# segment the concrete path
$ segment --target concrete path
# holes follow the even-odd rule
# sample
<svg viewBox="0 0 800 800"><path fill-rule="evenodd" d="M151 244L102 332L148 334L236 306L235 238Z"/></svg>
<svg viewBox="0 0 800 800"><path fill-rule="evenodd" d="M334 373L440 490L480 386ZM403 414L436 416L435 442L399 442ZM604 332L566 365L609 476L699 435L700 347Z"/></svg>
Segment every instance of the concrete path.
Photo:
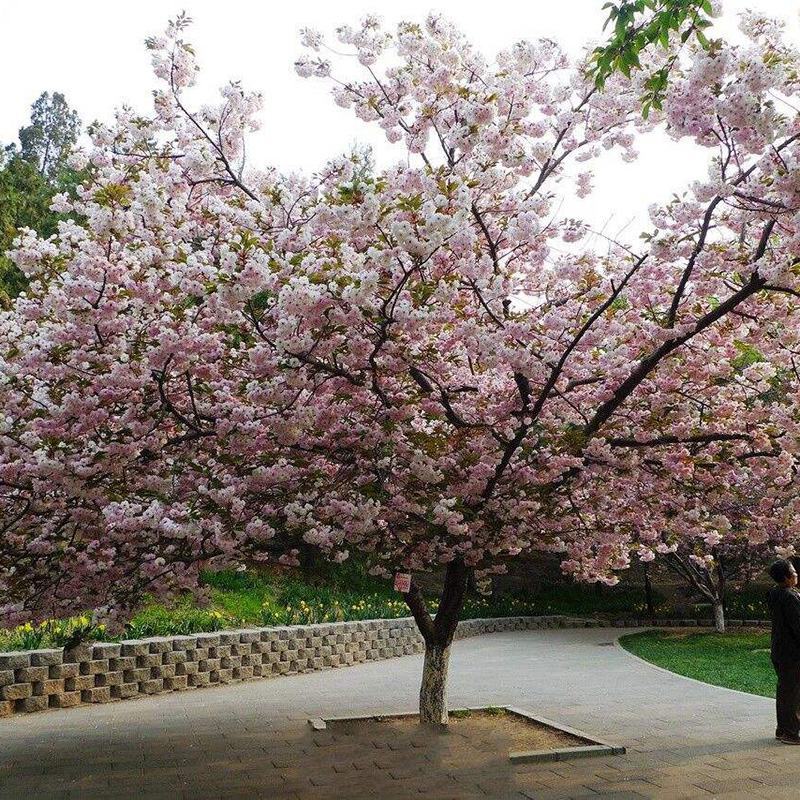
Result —
<svg viewBox="0 0 800 800"><path fill-rule="evenodd" d="M773 701L696 683L649 666L615 646L618 629L573 629L501 633L456 642L451 667L451 706L514 705L626 746L628 755L512 767L503 754L493 754L482 761L458 753L444 737L442 747L421 746L420 741L364 741L309 730L307 718L414 710L421 666L420 655L317 673L265 680L97 706L17 716L0 721L0 798L123 798L127 797L248 798L436 798L510 797L543 799L576 797L731 798L795 797L800 783L800 750L774 742Z"/></svg>

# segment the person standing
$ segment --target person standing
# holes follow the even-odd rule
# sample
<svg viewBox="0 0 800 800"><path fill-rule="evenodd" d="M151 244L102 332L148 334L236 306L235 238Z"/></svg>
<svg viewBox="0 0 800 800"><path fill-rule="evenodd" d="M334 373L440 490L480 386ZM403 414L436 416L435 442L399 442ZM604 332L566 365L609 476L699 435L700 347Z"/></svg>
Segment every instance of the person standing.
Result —
<svg viewBox="0 0 800 800"><path fill-rule="evenodd" d="M776 738L785 744L800 745L800 594L797 590L798 574L791 562L780 558L769 567L769 574L776 584L769 592L768 599L772 622L771 639L771 659L777 675L776 705L777 721Z"/></svg>

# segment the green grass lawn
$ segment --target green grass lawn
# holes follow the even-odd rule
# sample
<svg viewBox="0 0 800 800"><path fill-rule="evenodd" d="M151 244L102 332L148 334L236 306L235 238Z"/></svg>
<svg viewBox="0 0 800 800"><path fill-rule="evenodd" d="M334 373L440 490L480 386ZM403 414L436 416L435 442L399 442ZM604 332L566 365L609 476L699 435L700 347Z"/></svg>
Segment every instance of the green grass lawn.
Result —
<svg viewBox="0 0 800 800"><path fill-rule="evenodd" d="M632 653L659 666L679 674L712 684L768 697L775 697L775 674L769 657L770 637L768 631L744 630L722 634L708 632L688 633L684 631L651 631L629 635L620 639L621 645Z"/></svg>

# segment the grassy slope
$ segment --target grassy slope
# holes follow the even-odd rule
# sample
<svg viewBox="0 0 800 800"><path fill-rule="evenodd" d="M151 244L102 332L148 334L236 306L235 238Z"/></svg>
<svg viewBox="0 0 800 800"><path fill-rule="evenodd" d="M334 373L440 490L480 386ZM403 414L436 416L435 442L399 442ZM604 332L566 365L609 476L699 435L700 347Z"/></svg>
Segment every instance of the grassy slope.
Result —
<svg viewBox="0 0 800 800"><path fill-rule="evenodd" d="M194 597L186 596L168 606L155 603L147 604L130 620L123 638L171 635L249 626L306 624L316 622L386 618L409 616L409 612L400 595L393 591L389 582L366 575L362 565L354 563L337 566L320 564L311 575L285 571L247 572L225 571L204 573L207 603L200 604ZM638 611L639 593L622 587L600 593L592 586L560 585L546 588L536 594L519 595L497 594L487 597L471 594L466 599L461 618L559 614L585 616L600 612L615 614L631 609ZM110 638L106 632L92 627L88 616L37 627L28 625L12 630L0 630L0 651L63 645L75 628L87 627L86 638ZM434 612L433 597L428 599Z"/></svg>
<svg viewBox="0 0 800 800"><path fill-rule="evenodd" d="M620 642L627 650L644 659L673 672L712 684L768 697L775 697L775 676L769 657L770 638L768 632L747 630L740 632L720 634L710 632L690 633L675 631L650 631L623 637Z"/></svg>

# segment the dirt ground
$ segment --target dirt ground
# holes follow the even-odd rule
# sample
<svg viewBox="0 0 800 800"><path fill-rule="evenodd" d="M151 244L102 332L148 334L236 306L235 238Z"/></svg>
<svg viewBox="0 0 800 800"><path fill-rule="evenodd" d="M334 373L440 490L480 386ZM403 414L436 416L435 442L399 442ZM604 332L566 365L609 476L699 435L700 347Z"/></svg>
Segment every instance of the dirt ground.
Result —
<svg viewBox="0 0 800 800"><path fill-rule="evenodd" d="M452 745L459 748L466 747L481 751L510 752L557 749L582 746L591 743L572 735L514 714L501 708L475 711L455 711L450 713L450 722L446 729L441 731L429 731L420 727L416 716L373 718L361 720L339 721L329 723L328 727L334 735L345 737L350 735L369 738L372 734L377 739L393 741L398 745L424 746L430 739L449 740Z"/></svg>

